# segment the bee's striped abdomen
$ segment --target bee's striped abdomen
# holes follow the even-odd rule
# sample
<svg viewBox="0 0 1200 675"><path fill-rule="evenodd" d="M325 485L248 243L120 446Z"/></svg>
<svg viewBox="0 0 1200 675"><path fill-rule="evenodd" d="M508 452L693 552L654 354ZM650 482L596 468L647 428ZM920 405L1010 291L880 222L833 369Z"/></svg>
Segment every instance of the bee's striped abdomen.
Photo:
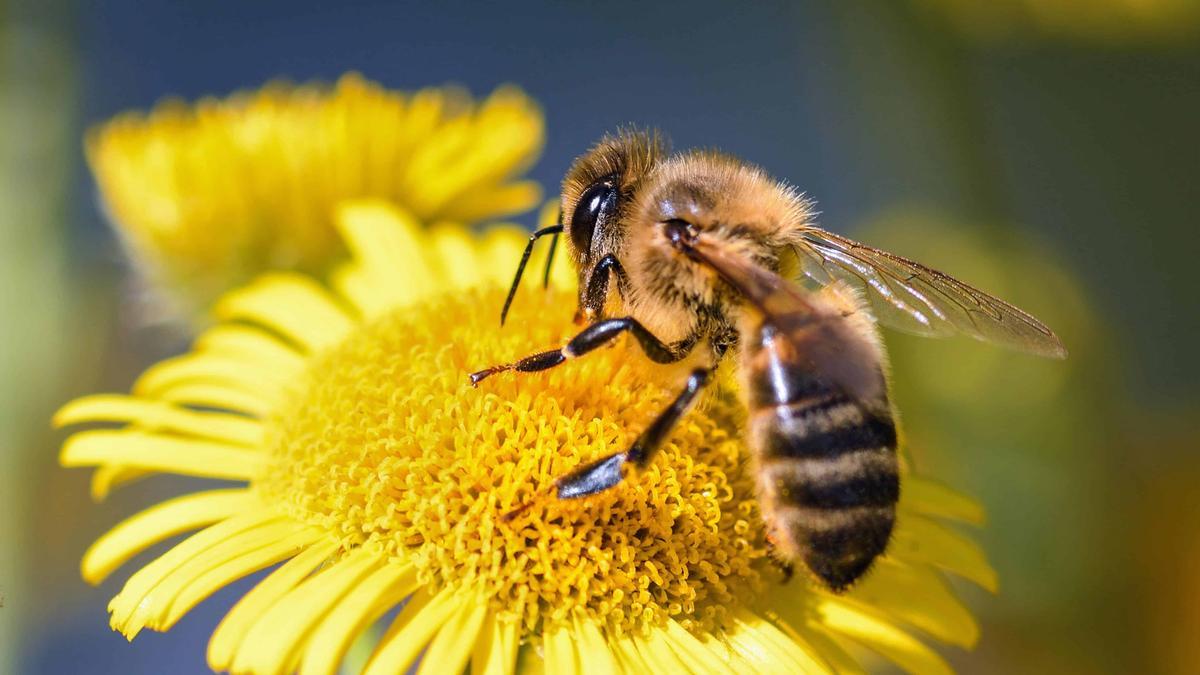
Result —
<svg viewBox="0 0 1200 675"><path fill-rule="evenodd" d="M814 373L803 354L803 340L777 335L770 325L761 327L756 340L747 340L744 347L750 411L750 437L756 456L764 518L779 552L790 559L799 559L831 589L843 590L865 573L875 558L885 550L892 530L899 493L896 429L885 401L859 402Z"/></svg>

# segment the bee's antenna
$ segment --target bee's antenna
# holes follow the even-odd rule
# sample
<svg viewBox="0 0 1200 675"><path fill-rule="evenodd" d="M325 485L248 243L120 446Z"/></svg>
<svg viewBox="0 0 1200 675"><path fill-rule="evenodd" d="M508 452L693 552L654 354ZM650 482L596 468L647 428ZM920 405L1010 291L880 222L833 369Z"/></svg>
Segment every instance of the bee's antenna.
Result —
<svg viewBox="0 0 1200 675"><path fill-rule="evenodd" d="M563 226L559 224L536 230L530 237L519 264L511 287L506 298L501 314L501 323L503 327L508 312L520 283L524 270L531 255L533 246L537 239L548 234L556 235L553 242L557 243L557 235L563 231ZM548 285L549 271L549 261L547 262L546 282ZM553 245L552 243L551 256L553 255Z"/></svg>
<svg viewBox="0 0 1200 675"><path fill-rule="evenodd" d="M555 232L552 237L544 272L543 285L543 289L548 288L551 274L552 265L559 238L559 232Z"/></svg>

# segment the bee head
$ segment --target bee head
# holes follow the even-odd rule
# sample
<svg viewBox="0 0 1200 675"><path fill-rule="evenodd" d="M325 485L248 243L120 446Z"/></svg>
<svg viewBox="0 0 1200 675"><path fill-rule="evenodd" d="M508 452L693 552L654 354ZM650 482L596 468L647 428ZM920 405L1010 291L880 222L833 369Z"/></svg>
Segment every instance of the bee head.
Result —
<svg viewBox="0 0 1200 675"><path fill-rule="evenodd" d="M579 278L579 317L596 318L602 315L607 298L608 278L616 272L620 291L620 266L627 226L625 221L635 194L643 180L666 154L665 144L655 132L624 130L613 136L606 136L573 164L563 181L562 198L563 229L567 236L568 247Z"/></svg>

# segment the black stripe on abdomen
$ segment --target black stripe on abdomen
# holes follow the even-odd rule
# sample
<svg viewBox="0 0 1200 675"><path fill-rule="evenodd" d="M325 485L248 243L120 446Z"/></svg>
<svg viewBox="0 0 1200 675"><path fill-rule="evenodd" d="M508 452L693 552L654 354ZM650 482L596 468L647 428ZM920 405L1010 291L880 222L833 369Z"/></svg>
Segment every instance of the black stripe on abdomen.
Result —
<svg viewBox="0 0 1200 675"><path fill-rule="evenodd" d="M895 455L891 448L869 448L846 453L837 458L824 458L813 460L773 460L762 465L763 478L773 486L775 497L779 502L798 506L822 509L838 509L862 506L892 506L898 501L900 488Z"/></svg>
<svg viewBox="0 0 1200 675"><path fill-rule="evenodd" d="M822 395L800 401L759 409L751 414L751 431L759 462L759 477L765 512L771 514L770 528L786 543L789 554L802 559L807 567L831 589L842 591L862 576L887 546L894 523L895 507L900 495L899 468L896 452L897 435L893 420L866 411L859 403L829 390Z"/></svg>
<svg viewBox="0 0 1200 675"><path fill-rule="evenodd" d="M865 448L894 448L898 440L893 420L864 412L856 403L837 395L810 404L804 401L771 407L757 412L754 422L759 431L757 442L763 459L786 458L800 459L833 458L847 452Z"/></svg>

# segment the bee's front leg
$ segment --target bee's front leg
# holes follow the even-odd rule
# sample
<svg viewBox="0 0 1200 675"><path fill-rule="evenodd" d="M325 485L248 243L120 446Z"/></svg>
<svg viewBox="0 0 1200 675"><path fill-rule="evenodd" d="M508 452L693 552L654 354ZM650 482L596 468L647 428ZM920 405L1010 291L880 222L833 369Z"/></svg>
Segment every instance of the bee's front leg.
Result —
<svg viewBox="0 0 1200 675"><path fill-rule="evenodd" d="M561 364L567 360L587 353L611 341L626 331L632 333L647 356L656 363L671 363L683 359L698 341L694 336L677 343L664 343L634 318L627 317L599 321L587 327L573 338L563 348L533 354L511 363L498 365L475 372L469 375L472 385L476 386L484 379L494 374L507 371L534 372L548 369Z"/></svg>

